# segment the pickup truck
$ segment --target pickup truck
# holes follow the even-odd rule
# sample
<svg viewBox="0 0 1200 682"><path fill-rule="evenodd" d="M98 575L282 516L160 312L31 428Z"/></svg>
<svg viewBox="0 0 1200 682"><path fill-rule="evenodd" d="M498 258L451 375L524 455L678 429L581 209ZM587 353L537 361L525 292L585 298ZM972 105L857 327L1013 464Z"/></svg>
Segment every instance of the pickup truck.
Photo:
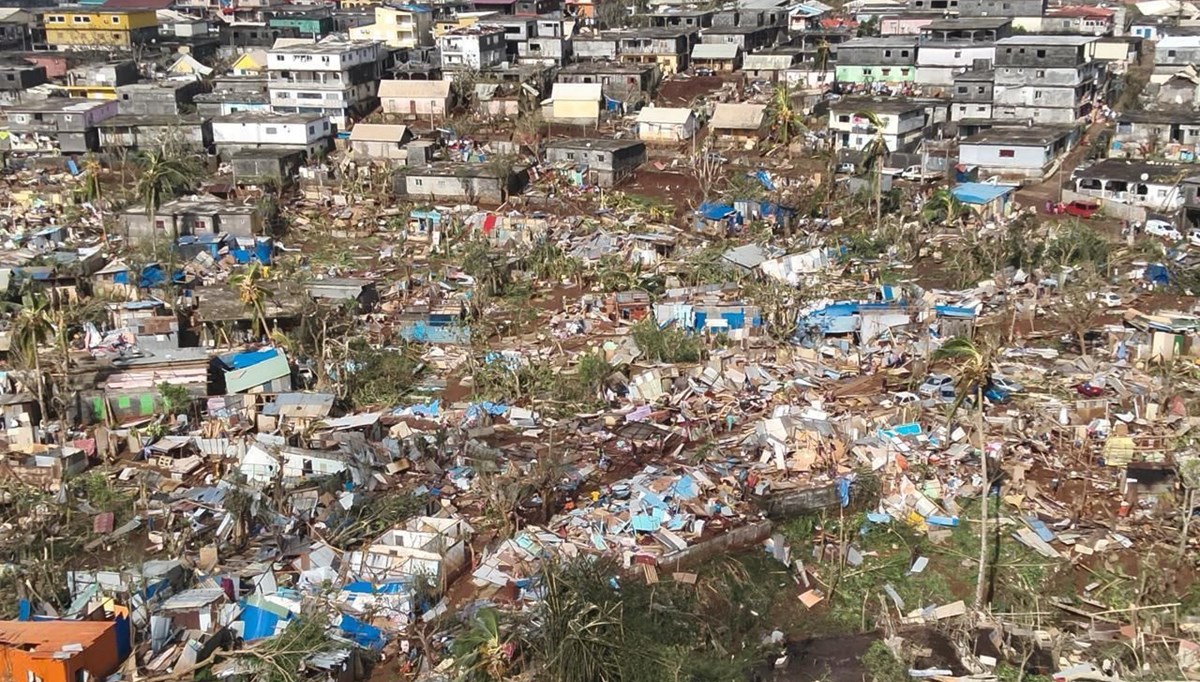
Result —
<svg viewBox="0 0 1200 682"><path fill-rule="evenodd" d="M920 165L914 165L906 168L900 173L900 177L904 180L922 182L934 182L942 179L943 173L936 171L922 171Z"/></svg>

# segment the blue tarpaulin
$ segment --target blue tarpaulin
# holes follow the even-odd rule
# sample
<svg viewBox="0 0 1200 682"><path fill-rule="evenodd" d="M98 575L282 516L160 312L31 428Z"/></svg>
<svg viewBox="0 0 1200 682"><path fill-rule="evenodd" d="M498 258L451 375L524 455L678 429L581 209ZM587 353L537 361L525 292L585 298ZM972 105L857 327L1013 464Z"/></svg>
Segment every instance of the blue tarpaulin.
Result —
<svg viewBox="0 0 1200 682"><path fill-rule="evenodd" d="M144 267L141 272L139 280L139 287L144 288L151 288L160 285L166 281L166 277L165 272L161 265L155 264L151 264Z"/></svg>
<svg viewBox="0 0 1200 682"><path fill-rule="evenodd" d="M1170 283L1170 277L1166 266L1159 264L1151 264L1146 267L1144 273L1144 279L1154 284L1158 284L1165 285Z"/></svg>
<svg viewBox="0 0 1200 682"><path fill-rule="evenodd" d="M268 349L235 354L225 359L226 364L232 369L243 369L271 359L278 355L278 350L273 348Z"/></svg>
<svg viewBox="0 0 1200 682"><path fill-rule="evenodd" d="M339 625L344 635L352 639L360 646L377 650L382 648L387 640L380 629L367 624L347 615L343 615Z"/></svg>
<svg viewBox="0 0 1200 682"><path fill-rule="evenodd" d="M776 187L771 177L770 173L764 170L759 170L754 173L754 177L761 183L765 190L770 191L775 191Z"/></svg>
<svg viewBox="0 0 1200 682"><path fill-rule="evenodd" d="M243 624L243 639L247 642L274 636L280 619L277 614L247 603L243 609L241 617Z"/></svg>
<svg viewBox="0 0 1200 682"><path fill-rule="evenodd" d="M841 505L843 508L848 506L850 502L850 493L851 483L850 479L844 477L838 480L837 485L838 493Z"/></svg>
<svg viewBox="0 0 1200 682"><path fill-rule="evenodd" d="M733 216L736 212L733 207L725 204L707 203L703 203L698 209L702 216L709 220L721 220Z"/></svg>

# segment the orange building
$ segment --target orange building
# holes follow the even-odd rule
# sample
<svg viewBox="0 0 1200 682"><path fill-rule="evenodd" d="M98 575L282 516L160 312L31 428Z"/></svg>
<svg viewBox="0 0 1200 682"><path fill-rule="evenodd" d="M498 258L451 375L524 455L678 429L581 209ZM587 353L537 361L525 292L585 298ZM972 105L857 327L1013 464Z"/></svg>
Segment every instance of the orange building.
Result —
<svg viewBox="0 0 1200 682"><path fill-rule="evenodd" d="M113 621L0 621L0 682L99 682L117 670L121 662L118 647L117 623Z"/></svg>

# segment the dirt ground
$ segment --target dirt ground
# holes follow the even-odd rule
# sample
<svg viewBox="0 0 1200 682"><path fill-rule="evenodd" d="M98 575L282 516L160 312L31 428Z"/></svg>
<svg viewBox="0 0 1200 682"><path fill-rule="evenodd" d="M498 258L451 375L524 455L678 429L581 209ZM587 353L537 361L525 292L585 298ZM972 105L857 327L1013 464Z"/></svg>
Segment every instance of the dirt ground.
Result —
<svg viewBox="0 0 1200 682"><path fill-rule="evenodd" d="M674 206L677 215L699 205L703 193L695 178L685 173L642 169L638 171L633 180L623 185L622 190L631 195L636 195Z"/></svg>
<svg viewBox="0 0 1200 682"><path fill-rule="evenodd" d="M682 105L688 105L700 98L709 96L717 91L727 82L737 81L736 77L716 75L706 77L684 76L677 76L665 82L660 86L658 98L663 106Z"/></svg>

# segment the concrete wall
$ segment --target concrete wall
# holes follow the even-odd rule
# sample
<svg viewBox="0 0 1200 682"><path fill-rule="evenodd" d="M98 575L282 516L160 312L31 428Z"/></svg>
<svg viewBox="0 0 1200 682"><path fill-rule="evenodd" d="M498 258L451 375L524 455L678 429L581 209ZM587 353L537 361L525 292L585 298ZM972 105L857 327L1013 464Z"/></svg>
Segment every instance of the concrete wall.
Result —
<svg viewBox="0 0 1200 682"><path fill-rule="evenodd" d="M979 17L983 16L996 17L1042 17L1045 5L1044 0L959 0L959 16L966 17Z"/></svg>
<svg viewBox="0 0 1200 682"><path fill-rule="evenodd" d="M881 64L873 66L842 65L838 64L835 71L837 81L855 83L878 82L911 82L915 80L917 67L909 65L901 65Z"/></svg>
<svg viewBox="0 0 1200 682"><path fill-rule="evenodd" d="M1145 221L1147 214L1146 208L1128 205L1113 201L1105 201L1102 205L1102 211L1104 215L1115 218L1133 221ZM1070 202L1076 200L1094 201L1096 198L1090 195L1075 192L1064 188L1063 193L1063 202Z"/></svg>
<svg viewBox="0 0 1200 682"><path fill-rule="evenodd" d="M457 176L437 176L414 173L404 176L405 193L411 197L427 197L436 200L458 200L472 202L484 202L498 205L504 201L504 193L501 181L497 178Z"/></svg>
<svg viewBox="0 0 1200 682"><path fill-rule="evenodd" d="M1200 63L1200 37L1197 37L1195 46L1171 45L1159 45L1155 47L1154 63L1158 65L1164 65L1183 66Z"/></svg>
<svg viewBox="0 0 1200 682"><path fill-rule="evenodd" d="M1048 150L1044 147L1022 146L1003 147L995 144L977 145L960 143L959 162L966 165L976 165L996 169L1010 169L1015 171L1030 170L1036 170L1040 172L1050 161ZM1013 151L1013 156L1002 156L1003 151Z"/></svg>
<svg viewBox="0 0 1200 682"><path fill-rule="evenodd" d="M752 546L763 542L771 535L772 525L770 521L760 520L732 530L709 540L703 541L659 561L658 566L659 570L676 571L700 564L712 558L726 554L733 550Z"/></svg>

